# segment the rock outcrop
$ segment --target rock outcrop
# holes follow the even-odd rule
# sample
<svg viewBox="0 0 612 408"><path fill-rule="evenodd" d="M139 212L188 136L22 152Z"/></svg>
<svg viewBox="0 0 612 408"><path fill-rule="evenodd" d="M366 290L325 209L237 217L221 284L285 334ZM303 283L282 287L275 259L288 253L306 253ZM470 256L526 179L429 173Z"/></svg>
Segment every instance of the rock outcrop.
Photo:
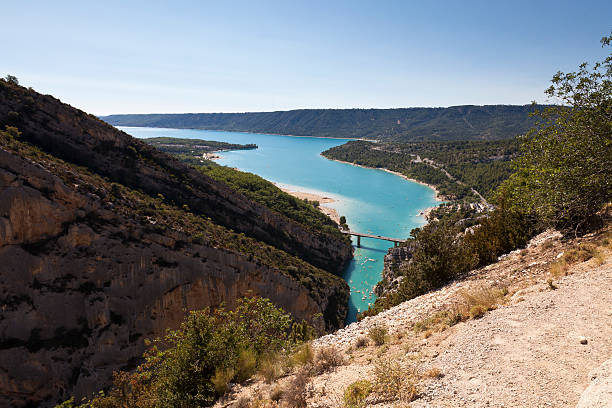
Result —
<svg viewBox="0 0 612 408"><path fill-rule="evenodd" d="M389 249L387 254L385 255L381 281L374 287L374 292L377 296L381 296L386 293L389 293L397 289L402 278L403 277L399 269L401 264L409 261L412 257L412 246L407 246L393 247Z"/></svg>
<svg viewBox="0 0 612 408"><path fill-rule="evenodd" d="M145 348L145 339L163 335L166 329L177 327L188 311L224 303L231 308L239 297L251 294L267 297L298 320L307 320L322 330L341 326L347 311L348 286L342 279L282 251L286 251L336 272L350 256L350 246L334 237L312 232L154 150L142 147L140 143L87 115L46 96L28 102L35 93L0 82L0 124L19 122L25 131L19 140L0 142L0 406L51 406L73 394L79 398L109 385L113 370L135 368ZM217 229L204 232L205 239L197 239L179 224L162 225L138 214L139 204L130 195L150 197L154 192L166 196L157 211L162 220L170 209L197 208L188 214ZM221 231L260 249L258 253L238 250L239 245L218 245L214 232ZM142 182L143 193L120 186L120 200L111 200L114 180L120 180L126 185L136 187ZM80 169L36 148L88 166ZM290 259L291 267L280 268L284 259ZM248 236L229 232L232 227ZM213 221L198 216L209 214ZM32 142L35 147L24 144L21 140Z"/></svg>
<svg viewBox="0 0 612 408"><path fill-rule="evenodd" d="M162 152L94 117L63 103L49 95L41 95L32 90L0 81L0 130L6 125L16 126L21 132L24 139L42 150L68 162L84 167L92 172L129 187L156 196L161 193L166 202L181 206L188 205L191 210L210 218L219 224L267 243L332 273L340 274L352 256L352 246L340 233L336 236L323 233L315 233L304 226L250 200L223 184L208 177Z"/></svg>

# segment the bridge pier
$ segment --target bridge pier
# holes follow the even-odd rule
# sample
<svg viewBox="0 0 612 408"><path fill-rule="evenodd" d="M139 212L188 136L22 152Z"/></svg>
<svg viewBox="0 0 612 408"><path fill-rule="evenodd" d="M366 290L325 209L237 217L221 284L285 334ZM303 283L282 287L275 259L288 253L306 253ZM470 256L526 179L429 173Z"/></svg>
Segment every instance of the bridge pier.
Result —
<svg viewBox="0 0 612 408"><path fill-rule="evenodd" d="M360 247L360 240L361 236L357 236L357 247Z"/></svg>
<svg viewBox="0 0 612 408"><path fill-rule="evenodd" d="M398 246L398 242L396 241L394 241L394 247L397 247Z"/></svg>

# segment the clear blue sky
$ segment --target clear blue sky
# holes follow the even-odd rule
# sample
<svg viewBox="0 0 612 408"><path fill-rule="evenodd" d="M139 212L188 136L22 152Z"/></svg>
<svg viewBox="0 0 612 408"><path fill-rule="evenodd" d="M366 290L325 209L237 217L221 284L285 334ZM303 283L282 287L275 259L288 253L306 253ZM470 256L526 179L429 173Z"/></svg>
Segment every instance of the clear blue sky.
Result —
<svg viewBox="0 0 612 408"><path fill-rule="evenodd" d="M2 1L0 32L1 42L0 76L15 74L20 82L94 114L168 112L234 112L310 108L446 106L465 104L529 104L532 100L545 101L543 92L556 70L574 70L580 62L599 60L605 53L598 40L612 30L612 1L492 1L310 1L97 1Z"/></svg>

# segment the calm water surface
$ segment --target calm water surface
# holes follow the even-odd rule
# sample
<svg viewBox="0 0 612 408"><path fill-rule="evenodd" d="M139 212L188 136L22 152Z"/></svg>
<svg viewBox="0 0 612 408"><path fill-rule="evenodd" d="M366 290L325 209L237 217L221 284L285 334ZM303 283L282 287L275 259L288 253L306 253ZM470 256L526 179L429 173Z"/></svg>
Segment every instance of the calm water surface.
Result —
<svg viewBox="0 0 612 408"><path fill-rule="evenodd" d="M424 218L419 215L420 211L436 205L432 189L381 170L368 169L329 160L321 156L321 152L331 147L345 143L348 139L331 139L183 129L119 127L124 131L138 138L161 137L193 138L243 144L256 143L259 149L219 153L222 157L218 163L256 174L264 178L294 190L315 193L333 198L336 202L325 205L336 209L340 215L345 215L351 231L406 239L411 229L424 224ZM371 290L380 279L383 266L383 258L392 243L375 239L361 238L361 248L355 248L354 258L343 275L351 289L348 322L354 321L356 312L365 310L376 299ZM356 237L352 242L356 246Z"/></svg>

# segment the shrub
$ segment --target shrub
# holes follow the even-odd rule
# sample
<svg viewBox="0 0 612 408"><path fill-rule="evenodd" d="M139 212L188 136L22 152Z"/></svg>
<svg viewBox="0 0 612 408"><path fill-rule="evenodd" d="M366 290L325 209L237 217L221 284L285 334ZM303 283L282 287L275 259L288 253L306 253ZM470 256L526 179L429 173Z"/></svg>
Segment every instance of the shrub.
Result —
<svg viewBox="0 0 612 408"><path fill-rule="evenodd" d="M375 344L377 346L384 345L388 330L385 326L375 326L371 328L370 327L368 334L368 335L372 340Z"/></svg>
<svg viewBox="0 0 612 408"><path fill-rule="evenodd" d="M362 348L368 346L369 342L368 338L364 336L360 336L357 340L355 344L356 347L358 348Z"/></svg>
<svg viewBox="0 0 612 408"><path fill-rule="evenodd" d="M228 390L228 386L230 382L234 376L234 368L222 368L216 370L215 375L211 379L211 381L217 394L222 395Z"/></svg>
<svg viewBox="0 0 612 408"><path fill-rule="evenodd" d="M330 371L336 367L340 366L344 364L344 359L340 351L334 346L330 346L328 347L322 348L318 351L316 359L316 368L319 373Z"/></svg>
<svg viewBox="0 0 612 408"><path fill-rule="evenodd" d="M367 380L361 380L353 383L345 390L344 395L344 406L347 408L359 408L364 406L365 399L371 394L373 387L372 383Z"/></svg>
<svg viewBox="0 0 612 408"><path fill-rule="evenodd" d="M390 400L395 400L399 399L408 402L413 401L418 396L418 389L417 384L418 378L414 369L402 369L398 363L388 359L380 359L375 364L375 391L384 398Z"/></svg>
<svg viewBox="0 0 612 408"><path fill-rule="evenodd" d="M282 400L290 407L295 408L307 408L307 386L309 381L307 374L304 370L300 370L293 379L287 386L283 392Z"/></svg>
<svg viewBox="0 0 612 408"><path fill-rule="evenodd" d="M292 355L292 360L294 364L300 366L310 364L314 361L314 352L310 343L305 343L298 347L297 351Z"/></svg>
<svg viewBox="0 0 612 408"><path fill-rule="evenodd" d="M269 384L281 376L283 371L279 353L266 356L261 360L258 371L261 376L263 377L265 382Z"/></svg>

